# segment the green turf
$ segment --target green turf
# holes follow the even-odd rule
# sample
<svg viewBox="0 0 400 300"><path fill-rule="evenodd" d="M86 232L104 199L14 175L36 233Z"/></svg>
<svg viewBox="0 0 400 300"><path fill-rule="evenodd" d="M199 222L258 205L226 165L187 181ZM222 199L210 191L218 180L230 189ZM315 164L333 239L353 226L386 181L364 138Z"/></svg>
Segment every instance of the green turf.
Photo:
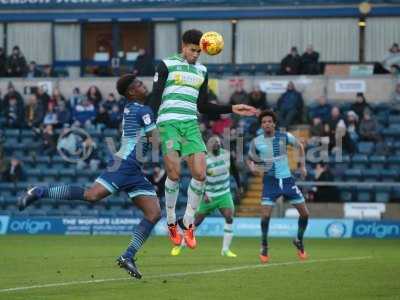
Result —
<svg viewBox="0 0 400 300"><path fill-rule="evenodd" d="M272 239L270 248L271 260L269 264L259 267L258 256L259 244L257 239L243 238L235 238L232 249L239 255L237 259L224 258L219 255L221 238L199 238L199 247L195 250L186 250L178 257L169 257L170 245L167 238L158 237L150 239L138 257L138 265L144 276L142 280L130 280L125 272L115 266L114 260L121 252L129 241L129 237L89 236L0 236L0 289L76 281L118 278L122 280L97 283L91 283L49 287L7 292L0 292L0 299L43 300L51 299L64 300L84 299L88 300L167 299L298 299L333 299L337 300L350 299L400 299L400 240L308 240L306 245L311 257L307 263L298 263L295 252L288 239ZM242 270L226 271L217 273L167 276L161 274L180 273L233 268L243 266ZM371 257L358 260L329 260L355 257Z"/></svg>

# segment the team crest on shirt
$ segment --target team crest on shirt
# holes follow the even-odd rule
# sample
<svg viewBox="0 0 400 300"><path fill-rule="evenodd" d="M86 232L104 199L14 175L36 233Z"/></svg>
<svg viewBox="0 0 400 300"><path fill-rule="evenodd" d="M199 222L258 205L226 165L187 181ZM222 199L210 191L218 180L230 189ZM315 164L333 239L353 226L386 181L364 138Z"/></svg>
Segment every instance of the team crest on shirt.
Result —
<svg viewBox="0 0 400 300"><path fill-rule="evenodd" d="M129 114L130 111L129 110L126 106L124 109L124 114Z"/></svg>
<svg viewBox="0 0 400 300"><path fill-rule="evenodd" d="M142 118L145 125L147 125L151 124L151 118L149 114L147 114L142 117Z"/></svg>
<svg viewBox="0 0 400 300"><path fill-rule="evenodd" d="M157 73L159 72L155 72L155 74L153 78L153 81L156 82L158 81L159 74Z"/></svg>

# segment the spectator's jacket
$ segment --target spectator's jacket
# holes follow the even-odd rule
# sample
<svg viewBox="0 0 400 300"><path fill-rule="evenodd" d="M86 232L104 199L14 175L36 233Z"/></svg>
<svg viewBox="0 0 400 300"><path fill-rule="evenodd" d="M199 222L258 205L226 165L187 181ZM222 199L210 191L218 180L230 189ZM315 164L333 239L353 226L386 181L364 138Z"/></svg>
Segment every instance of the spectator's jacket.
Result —
<svg viewBox="0 0 400 300"><path fill-rule="evenodd" d="M89 120L94 120L96 116L96 111L93 105L91 104L87 106L79 105L78 104L75 108L73 116L74 121L77 121L83 124Z"/></svg>

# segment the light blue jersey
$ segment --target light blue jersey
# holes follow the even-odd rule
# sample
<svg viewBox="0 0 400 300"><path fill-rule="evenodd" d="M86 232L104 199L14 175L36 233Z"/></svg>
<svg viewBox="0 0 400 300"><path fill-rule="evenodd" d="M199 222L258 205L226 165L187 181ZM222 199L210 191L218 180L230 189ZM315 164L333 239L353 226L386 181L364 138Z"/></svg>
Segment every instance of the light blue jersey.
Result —
<svg viewBox="0 0 400 300"><path fill-rule="evenodd" d="M121 146L119 150L115 155L125 160L136 160L136 145L145 134L155 129L156 127L154 120L154 116L152 111L150 107L140 104L136 102L128 102L124 108L124 112L122 126L123 131L121 138ZM147 146L145 142L142 146Z"/></svg>
<svg viewBox="0 0 400 300"><path fill-rule="evenodd" d="M299 142L296 137L289 133L276 131L274 137L267 137L263 134L258 136L252 140L249 151L249 157L255 162L263 166L264 168L265 175L280 179L287 178L292 176L289 165L287 149L287 145L298 146Z"/></svg>

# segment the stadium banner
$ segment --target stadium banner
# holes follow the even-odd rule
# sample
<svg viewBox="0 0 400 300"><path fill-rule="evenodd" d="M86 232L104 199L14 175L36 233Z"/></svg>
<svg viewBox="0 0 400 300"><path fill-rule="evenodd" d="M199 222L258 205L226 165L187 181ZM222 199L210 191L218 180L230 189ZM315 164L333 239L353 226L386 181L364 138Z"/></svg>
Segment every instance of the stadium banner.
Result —
<svg viewBox="0 0 400 300"><path fill-rule="evenodd" d="M400 221L361 221L355 220L354 222L352 236L358 238L400 238Z"/></svg>
<svg viewBox="0 0 400 300"><path fill-rule="evenodd" d="M134 228L141 220L138 218L112 218L106 217L102 218L88 217L18 217L0 216L0 234L50 234L73 235L131 235ZM305 236L311 238L350 238L354 237L359 238L400 238L400 221L365 221L346 219L311 219L308 226ZM297 218L271 218L269 237L294 237L297 233L298 222ZM236 218L234 222L234 235L244 237L259 237L261 233L260 230L260 218ZM209 217L197 229L197 236L223 236L224 219L220 217ZM162 219L155 227L153 234L163 236L167 235L166 225L166 220Z"/></svg>
<svg viewBox="0 0 400 300"><path fill-rule="evenodd" d="M366 91L366 82L363 80L339 80L335 81L335 89L336 93L354 93L361 92L365 93Z"/></svg>
<svg viewBox="0 0 400 300"><path fill-rule="evenodd" d="M10 217L8 216L0 216L0 235L3 234L5 234L7 232L9 220Z"/></svg>

